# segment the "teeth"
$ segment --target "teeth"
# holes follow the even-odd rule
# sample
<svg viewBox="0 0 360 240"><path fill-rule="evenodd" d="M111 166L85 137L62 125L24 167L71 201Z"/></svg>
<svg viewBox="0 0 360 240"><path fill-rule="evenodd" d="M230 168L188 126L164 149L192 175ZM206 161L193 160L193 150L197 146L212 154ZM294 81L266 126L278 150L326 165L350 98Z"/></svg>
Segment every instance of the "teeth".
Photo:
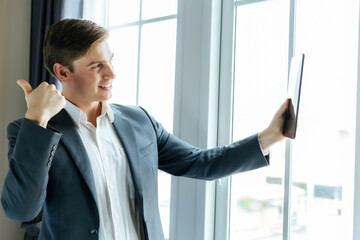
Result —
<svg viewBox="0 0 360 240"><path fill-rule="evenodd" d="M108 84L106 85L101 85L98 87L107 88L111 86L111 84Z"/></svg>

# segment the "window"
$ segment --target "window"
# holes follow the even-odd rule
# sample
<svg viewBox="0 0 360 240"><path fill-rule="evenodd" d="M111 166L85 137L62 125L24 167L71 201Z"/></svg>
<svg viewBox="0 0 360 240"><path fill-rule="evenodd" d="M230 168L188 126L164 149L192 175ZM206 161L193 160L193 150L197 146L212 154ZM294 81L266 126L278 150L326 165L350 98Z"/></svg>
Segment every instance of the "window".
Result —
<svg viewBox="0 0 360 240"><path fill-rule="evenodd" d="M287 1L277 0L254 0L232 1L223 1L223 15L234 16L223 22L223 42L229 43L228 38L233 43L232 52L224 50L227 59L233 58L231 66L221 66L222 74L232 74L232 78L222 78L220 102L232 95L228 114L232 116L231 124L218 123L226 126L229 133L219 132L229 136L229 142L241 139L267 127L274 113L286 97L287 79L289 60L295 53L305 53L304 75L302 88L297 136L295 140L278 144L271 149L271 166L246 173L237 174L217 184L218 192L222 192L227 185L229 193L216 196L220 203L226 205L228 213L217 219L216 231L224 233L218 239L242 239L246 240L259 239L273 240L287 239L353 239L354 182L356 101L359 16L358 1L318 0ZM222 220L228 224L220 224Z"/></svg>
<svg viewBox="0 0 360 240"><path fill-rule="evenodd" d="M90 19L108 28L110 32L109 42L114 54L113 63L117 76L114 82L112 102L127 105L141 105L170 132L172 132L173 122L174 89L177 15L177 0L132 0L126 1L110 0L96 1L86 0L84 8L84 18ZM168 238L169 234L171 176L159 171L159 208L165 237Z"/></svg>
<svg viewBox="0 0 360 240"><path fill-rule="evenodd" d="M352 239L353 219L353 190L355 154L355 123L357 66L358 22L358 1L328 1L320 0L312 1L304 0L298 2L296 8L296 23L295 52L305 52L307 56L304 77L304 86L302 94L300 129L298 139L293 143L292 166L292 185L291 204L293 208L291 219L292 224L291 231L292 239L346 239ZM304 191L303 195L295 195L295 189ZM322 106L319 110L316 106Z"/></svg>
<svg viewBox="0 0 360 240"><path fill-rule="evenodd" d="M274 0L261 3L238 6L235 13L236 19L235 25L236 37L234 76L234 101L232 137L234 141L248 136L266 127L277 108L285 98L287 69L289 25L288 21L289 11L289 1ZM284 192L283 182L284 160L284 144L280 144L272 149L271 158L271 167L236 175L231 178L230 233L230 239L254 239L270 235L278 236L282 234L283 219L282 219Z"/></svg>

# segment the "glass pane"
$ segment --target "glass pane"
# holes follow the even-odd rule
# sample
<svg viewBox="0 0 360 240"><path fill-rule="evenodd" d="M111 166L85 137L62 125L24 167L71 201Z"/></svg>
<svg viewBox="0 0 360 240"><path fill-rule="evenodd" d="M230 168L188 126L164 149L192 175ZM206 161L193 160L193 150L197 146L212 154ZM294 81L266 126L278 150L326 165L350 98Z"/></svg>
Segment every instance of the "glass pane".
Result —
<svg viewBox="0 0 360 240"><path fill-rule="evenodd" d="M142 19L146 20L147 19L162 17L166 16L171 15L177 14L177 0L142 0Z"/></svg>
<svg viewBox="0 0 360 240"><path fill-rule="evenodd" d="M357 71L358 9L358 1L316 0L297 1L296 37L296 52L305 52L305 58L303 84L299 113L298 132L297 139L293 142L292 191L292 225L291 240L316 239L336 240L341 239L348 240L352 239L353 197L355 126L356 85Z"/></svg>
<svg viewBox="0 0 360 240"><path fill-rule="evenodd" d="M171 175L159 170L158 173L158 184L159 186L158 199L160 214L165 239L169 239L170 221L170 210L171 188Z"/></svg>
<svg viewBox="0 0 360 240"><path fill-rule="evenodd" d="M169 132L172 132L173 116L174 94L175 64L176 42L176 19L143 25L142 33L141 52L140 71L139 104L150 112Z"/></svg>
<svg viewBox="0 0 360 240"><path fill-rule="evenodd" d="M125 105L136 105L137 89L137 80L138 38L138 27L137 26L131 27L117 29L110 32L109 43L111 48L114 53L113 66L115 70L116 76L113 83L113 96L111 102L119 103Z"/></svg>
<svg viewBox="0 0 360 240"><path fill-rule="evenodd" d="M82 18L90 20L100 25L104 26L106 25L104 20L105 20L107 14L105 0L84 0L83 3L83 14ZM74 13L69 13L72 14Z"/></svg>
<svg viewBox="0 0 360 240"><path fill-rule="evenodd" d="M236 10L236 37L234 91L233 140L239 140L258 132L266 128L277 110L286 98L288 58L289 14L289 1L277 0L263 2L240 6ZM263 239L270 240L281 239L283 224L283 201L284 151L284 142L277 145L271 149L271 166L233 176L231 182L230 240L242 239L247 240Z"/></svg>
<svg viewBox="0 0 360 240"><path fill-rule="evenodd" d="M140 6L140 0L109 0L109 10L108 8L109 14L108 12L109 27L111 27L117 25L140 21L139 20Z"/></svg>
<svg viewBox="0 0 360 240"><path fill-rule="evenodd" d="M175 69L176 37L176 19L159 22L143 25L142 31L141 50L140 72L139 95L139 105L143 107L162 124L170 132L172 132L173 126L174 91ZM160 171L158 180L159 184L159 205L163 229L166 239L169 238L170 204L171 176L165 173Z"/></svg>

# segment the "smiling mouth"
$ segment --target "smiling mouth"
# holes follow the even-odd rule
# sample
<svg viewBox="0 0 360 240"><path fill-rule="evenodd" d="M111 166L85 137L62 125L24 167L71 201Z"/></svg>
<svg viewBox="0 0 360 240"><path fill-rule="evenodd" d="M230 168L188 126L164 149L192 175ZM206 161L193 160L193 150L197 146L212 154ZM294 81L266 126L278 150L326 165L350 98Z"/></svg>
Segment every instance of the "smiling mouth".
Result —
<svg viewBox="0 0 360 240"><path fill-rule="evenodd" d="M109 84L105 85L99 85L100 88L111 88L112 86L112 84Z"/></svg>

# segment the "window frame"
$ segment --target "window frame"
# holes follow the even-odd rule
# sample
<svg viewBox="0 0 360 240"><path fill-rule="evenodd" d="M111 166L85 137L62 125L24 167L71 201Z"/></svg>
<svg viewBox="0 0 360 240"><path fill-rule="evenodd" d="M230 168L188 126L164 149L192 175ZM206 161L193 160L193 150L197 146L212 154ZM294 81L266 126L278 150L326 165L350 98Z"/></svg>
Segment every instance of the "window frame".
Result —
<svg viewBox="0 0 360 240"><path fill-rule="evenodd" d="M357 89L356 112L356 125L355 146L355 166L354 173L355 171L354 188L354 207L353 226L360 226L360 31L359 29L358 38L358 57L357 62L358 60L357 83ZM356 227L353 227L353 240L360 239L360 228ZM359 27L360 25L360 3L359 5Z"/></svg>
<svg viewBox="0 0 360 240"><path fill-rule="evenodd" d="M174 122L174 134L180 138L200 148L209 148L217 145L218 99L219 84L221 12L221 0L202 0L198 1L186 0L178 0L178 22L176 64ZM170 225L170 239L187 239L191 240L214 239L215 181L206 181L177 177L172 177L172 195Z"/></svg>

